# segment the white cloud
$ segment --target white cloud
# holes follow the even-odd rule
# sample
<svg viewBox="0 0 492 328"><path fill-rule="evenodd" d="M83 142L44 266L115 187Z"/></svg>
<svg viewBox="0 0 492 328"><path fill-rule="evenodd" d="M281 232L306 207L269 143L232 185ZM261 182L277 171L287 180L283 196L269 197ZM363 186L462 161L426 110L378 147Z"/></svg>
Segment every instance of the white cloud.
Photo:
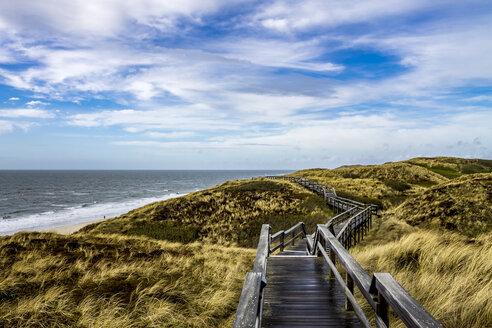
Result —
<svg viewBox="0 0 492 328"><path fill-rule="evenodd" d="M161 130L200 131L225 131L238 129L240 125L221 120L221 113L197 104L192 106L182 106L170 107L153 110L136 110L132 109L120 110L107 110L95 113L78 114L68 117L68 124L85 127L112 126L121 126L129 132L139 132Z"/></svg>
<svg viewBox="0 0 492 328"><path fill-rule="evenodd" d="M17 101L21 99L17 97L11 97L10 99L9 97L9 101Z"/></svg>
<svg viewBox="0 0 492 328"><path fill-rule="evenodd" d="M12 132L17 128L27 131L33 126L37 124L30 122L17 122L2 120L0 120L0 134L10 133Z"/></svg>
<svg viewBox="0 0 492 328"><path fill-rule="evenodd" d="M196 135L196 133L191 131L182 131L162 132L150 131L144 134L146 135L146 136L157 139L176 139L183 138L192 137Z"/></svg>
<svg viewBox="0 0 492 328"><path fill-rule="evenodd" d="M54 113L46 110L34 109L31 108L27 109L0 109L0 117L9 118L39 118L43 119L47 118L51 118L56 117Z"/></svg>
<svg viewBox="0 0 492 328"><path fill-rule="evenodd" d="M263 27L281 32L286 32L303 31L319 27L332 27L344 24L367 22L383 18L389 16L402 15L419 9L426 8L436 5L439 1L430 2L421 0L375 0L371 1L357 0L345 1L347 0L307 0L303 1L287 0L277 0L263 6L261 10L254 16L253 22Z"/></svg>
<svg viewBox="0 0 492 328"><path fill-rule="evenodd" d="M248 61L252 63L272 67L282 67L316 71L341 71L345 67L338 65L328 62L322 62L316 61L316 58L323 54L325 50L320 44L320 40L316 39L295 42L289 41L261 39L240 39L238 40L229 40L228 42L213 44L211 47L219 51L222 49L225 57Z"/></svg>
<svg viewBox="0 0 492 328"><path fill-rule="evenodd" d="M274 135L262 130L248 137L241 135L197 141L149 141L135 140L117 141L112 144L130 147L145 147L157 152L162 148L168 154L179 149L180 155L185 156L204 150L208 152L208 158L226 158L231 167L242 167L246 158L254 158L258 166L262 163L273 163L277 166L290 167L332 167L349 163L379 163L391 160L400 160L417 156L435 156L440 154L486 158L491 158L492 140L492 113L468 113L465 114L442 116L439 123L430 125L424 124L418 119L410 119L391 114L348 115L331 119L305 120L295 126L279 130Z"/></svg>
<svg viewBox="0 0 492 328"><path fill-rule="evenodd" d="M37 100L33 100L33 101L26 102L26 105L30 107L43 106L48 105L50 104L42 101Z"/></svg>
<svg viewBox="0 0 492 328"><path fill-rule="evenodd" d="M183 0L178 2L174 1L146 0L130 0L126 1L114 0L101 1L95 0L74 0L70 1L56 0L47 0L42 2L26 0L0 2L0 22L4 22L0 27L12 29L22 33L37 31L37 33L80 36L88 38L99 38L116 37L128 31L135 33L139 28L135 28L135 24L154 28L163 31L168 31L173 29L178 18L182 17L199 22L201 16L215 12L224 7L239 3L239 0L228 1L224 0Z"/></svg>

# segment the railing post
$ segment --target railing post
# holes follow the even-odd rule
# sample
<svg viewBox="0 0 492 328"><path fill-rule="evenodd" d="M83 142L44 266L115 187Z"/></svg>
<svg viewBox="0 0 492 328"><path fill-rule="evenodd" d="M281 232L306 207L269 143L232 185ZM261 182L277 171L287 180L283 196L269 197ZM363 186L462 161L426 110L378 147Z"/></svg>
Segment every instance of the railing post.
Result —
<svg viewBox="0 0 492 328"><path fill-rule="evenodd" d="M283 230L280 238L280 251L283 251L284 249L284 243L285 233Z"/></svg>
<svg viewBox="0 0 492 328"><path fill-rule="evenodd" d="M357 223L357 235L358 241L356 242L360 243L362 236L361 238L362 227L361 225L363 221L362 222L363 218L358 218Z"/></svg>
<svg viewBox="0 0 492 328"><path fill-rule="evenodd" d="M385 323L386 327L389 327L389 308L388 304L384 298L378 290L377 305L376 312L377 314L382 320Z"/></svg>
<svg viewBox="0 0 492 328"><path fill-rule="evenodd" d="M348 289L353 296L354 293L354 282L351 276L346 272L346 284ZM353 307L347 296L345 298L345 306L346 310L353 310Z"/></svg>

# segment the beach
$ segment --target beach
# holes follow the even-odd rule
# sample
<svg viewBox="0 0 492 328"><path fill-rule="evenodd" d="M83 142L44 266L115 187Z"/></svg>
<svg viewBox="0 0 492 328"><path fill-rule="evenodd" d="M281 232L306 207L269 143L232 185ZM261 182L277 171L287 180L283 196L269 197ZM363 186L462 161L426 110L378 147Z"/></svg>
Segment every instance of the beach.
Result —
<svg viewBox="0 0 492 328"><path fill-rule="evenodd" d="M86 226L95 223L99 222L104 221L104 219L102 220L97 220L93 221L74 224L56 227L49 229L45 230L41 230L38 232L49 232L67 235L74 233Z"/></svg>

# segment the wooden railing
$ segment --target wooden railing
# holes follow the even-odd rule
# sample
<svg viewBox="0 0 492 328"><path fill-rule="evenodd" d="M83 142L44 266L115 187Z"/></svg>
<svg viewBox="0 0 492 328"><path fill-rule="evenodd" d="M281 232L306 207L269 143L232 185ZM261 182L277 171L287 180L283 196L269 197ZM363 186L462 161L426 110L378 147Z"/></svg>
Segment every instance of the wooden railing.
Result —
<svg viewBox="0 0 492 328"><path fill-rule="evenodd" d="M263 290L267 283L265 278L266 270L266 264L267 258L270 252L270 226L267 224L263 224L261 229L258 247L254 265L253 271L247 273L240 298L233 326L237 328L251 328L261 326L261 321L263 302Z"/></svg>
<svg viewBox="0 0 492 328"><path fill-rule="evenodd" d="M358 211L343 224L340 231L336 233L336 238L341 242L346 249L356 245L363 237L369 230L372 223L372 208L369 206L364 209Z"/></svg>
<svg viewBox="0 0 492 328"><path fill-rule="evenodd" d="M361 240L369 230L372 223L372 215L377 213L377 206L353 201L337 196L334 189L325 185L317 185L315 181L304 178L275 176L267 178L287 180L298 183L322 195L328 203L340 212L325 224L318 224L316 232L311 235L307 234L304 223L300 222L286 231L280 231L272 235L270 226L265 223L262 227L258 248L253 271L247 273L233 327L237 328L248 327L260 327L263 307L263 290L267 283L265 278L267 257L278 250L282 251L297 239L304 238L306 242L306 254L323 256L330 268L330 276L336 279L340 285L346 297L346 309L354 311L363 327L372 327L369 320L354 296L354 286L357 287L374 312L376 326L381 328L389 327L389 307L393 309L395 313L407 327L423 328L428 327L443 327L440 323L430 314L388 273L374 273L372 279L347 250ZM336 267L337 258L345 270L345 281ZM340 226L339 232L335 233L335 226ZM271 245L278 242L276 246Z"/></svg>
<svg viewBox="0 0 492 328"><path fill-rule="evenodd" d="M326 226L322 225L318 225L316 235L317 242L315 251L318 255L323 256L330 267L330 275L337 280L346 296L346 309L353 310L364 327L372 327L369 320L356 300L354 296L354 284L358 288L375 313L375 321L377 327L389 327L389 307L391 307L397 315L407 327L423 328L424 327L442 327L442 325L426 311L424 307L417 302L389 273L375 273L372 278L366 273L360 265ZM346 272L346 277L345 282L335 265L337 257Z"/></svg>
<svg viewBox="0 0 492 328"><path fill-rule="evenodd" d="M283 230L276 233L270 236L270 245L269 254L271 254L278 250L283 251L285 247L295 243L295 240L299 238L306 238L307 236L305 226L303 222L299 222L299 223L295 225L289 229L285 231ZM272 247L272 244L278 241L278 245ZM311 251L312 247L311 249L308 244L308 251ZM286 239L290 237L287 241Z"/></svg>

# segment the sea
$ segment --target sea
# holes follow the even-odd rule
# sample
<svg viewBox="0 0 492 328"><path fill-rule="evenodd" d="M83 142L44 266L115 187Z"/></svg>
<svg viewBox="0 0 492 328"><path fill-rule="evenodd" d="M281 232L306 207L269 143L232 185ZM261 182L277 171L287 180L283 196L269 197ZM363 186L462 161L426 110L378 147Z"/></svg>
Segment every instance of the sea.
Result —
<svg viewBox="0 0 492 328"><path fill-rule="evenodd" d="M0 170L0 235L7 235L26 230L44 230L56 227L88 222L118 216L131 210L153 202L168 199L214 186L229 180L247 179L269 175L280 175L293 172L282 170L143 170Z"/></svg>

